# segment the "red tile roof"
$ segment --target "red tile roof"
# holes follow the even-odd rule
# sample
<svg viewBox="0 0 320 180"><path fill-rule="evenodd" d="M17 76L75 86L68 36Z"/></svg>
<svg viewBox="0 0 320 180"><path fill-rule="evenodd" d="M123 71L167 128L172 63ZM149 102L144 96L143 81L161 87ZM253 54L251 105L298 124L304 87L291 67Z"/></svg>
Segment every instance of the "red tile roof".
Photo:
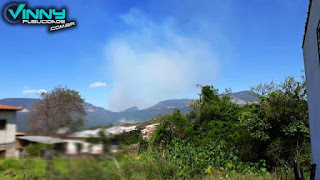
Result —
<svg viewBox="0 0 320 180"><path fill-rule="evenodd" d="M16 135L20 136L18 135L22 136L20 135L26 135L26 133L20 132L16 132L15 135L18 136Z"/></svg>
<svg viewBox="0 0 320 180"><path fill-rule="evenodd" d="M18 111L22 110L22 108L9 106L5 105L0 105L0 110L9 110Z"/></svg>

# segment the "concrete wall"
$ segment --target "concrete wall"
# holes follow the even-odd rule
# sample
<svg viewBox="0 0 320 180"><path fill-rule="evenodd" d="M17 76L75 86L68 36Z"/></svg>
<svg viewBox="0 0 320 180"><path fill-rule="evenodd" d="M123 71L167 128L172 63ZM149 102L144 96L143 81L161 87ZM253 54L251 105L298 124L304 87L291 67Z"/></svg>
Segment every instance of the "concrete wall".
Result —
<svg viewBox="0 0 320 180"><path fill-rule="evenodd" d="M6 151L5 156L8 157L17 157L17 155L15 147L15 141L16 125L16 121L15 123L16 117L16 112L14 111L6 111L0 110L0 118L1 120L4 119L7 121L6 127L4 130L0 130L0 150L4 150Z"/></svg>
<svg viewBox="0 0 320 180"><path fill-rule="evenodd" d="M77 154L77 143L81 143L82 145L82 149L81 153L99 154L102 153L103 149L102 145L98 144L99 145L90 145L89 143L79 140L65 140L66 143L67 141L67 145L66 154L68 154L72 155Z"/></svg>
<svg viewBox="0 0 320 180"><path fill-rule="evenodd" d="M313 0L311 5L311 9L309 19L303 50L304 56L305 69L307 84L308 105L309 109L309 117L310 121L311 137L313 161L317 165L316 178L318 180L320 180L320 69L318 49L317 40L317 28L320 18L320 0Z"/></svg>
<svg viewBox="0 0 320 180"><path fill-rule="evenodd" d="M0 110L0 119L4 119L7 120L7 124L5 129L4 130L0 130L0 144L7 143L11 143L15 141L16 125L15 118L16 120L16 112L14 111L6 111Z"/></svg>

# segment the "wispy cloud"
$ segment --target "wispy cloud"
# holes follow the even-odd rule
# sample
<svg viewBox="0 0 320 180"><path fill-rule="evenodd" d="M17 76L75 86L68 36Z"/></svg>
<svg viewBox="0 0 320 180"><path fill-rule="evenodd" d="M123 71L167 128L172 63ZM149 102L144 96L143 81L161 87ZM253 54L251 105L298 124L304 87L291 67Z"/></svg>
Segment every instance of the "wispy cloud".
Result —
<svg viewBox="0 0 320 180"><path fill-rule="evenodd" d="M31 89L25 89L21 92L24 94L40 94L48 92L44 89L35 90Z"/></svg>
<svg viewBox="0 0 320 180"><path fill-rule="evenodd" d="M89 85L91 86L88 87L92 88L103 87L107 86L107 84L103 82L95 82Z"/></svg>
<svg viewBox="0 0 320 180"><path fill-rule="evenodd" d="M120 111L136 105L140 108L144 108L165 99L190 97L190 93L196 95L196 90L195 85L199 83L207 84L212 82L217 75L219 65L215 50L210 43L206 39L202 39L195 36L184 34L178 31L176 22L174 18L168 18L159 23L154 21L138 9L133 9L127 13L121 16L123 23L128 26L131 31L121 34L108 42L105 49L106 57L109 67L109 72L113 77L114 82L108 96L109 109Z"/></svg>

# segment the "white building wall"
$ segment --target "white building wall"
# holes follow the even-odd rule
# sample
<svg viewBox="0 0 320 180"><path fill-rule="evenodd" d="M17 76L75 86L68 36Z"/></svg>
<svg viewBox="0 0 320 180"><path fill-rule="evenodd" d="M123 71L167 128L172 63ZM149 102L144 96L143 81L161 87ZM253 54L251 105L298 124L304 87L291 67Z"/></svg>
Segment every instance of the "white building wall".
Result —
<svg viewBox="0 0 320 180"><path fill-rule="evenodd" d="M320 18L320 0L312 0L308 24L306 33L305 37L303 50L304 56L305 69L307 84L308 105L309 109L309 114L311 134L312 151L313 161L317 166L316 175L316 179L320 180L320 69L318 49L317 40L317 28Z"/></svg>
<svg viewBox="0 0 320 180"><path fill-rule="evenodd" d="M67 145L66 154L68 154L73 155L78 153L77 150L77 143L81 143L82 144L82 148L81 153L99 154L101 154L103 150L103 149L102 145L99 144L95 145L79 140L65 140L66 143L67 141Z"/></svg>
<svg viewBox="0 0 320 180"><path fill-rule="evenodd" d="M8 111L0 110L0 120L5 119L7 122L5 129L1 130L0 131L0 150L5 150L5 157L17 157L18 155L18 154L15 148L15 141L16 125L16 121L15 123L16 117L16 112L14 111Z"/></svg>
<svg viewBox="0 0 320 180"><path fill-rule="evenodd" d="M0 144L11 143L15 142L16 124L15 120L16 118L16 112L14 111L0 111L0 119L4 119L7 120L7 124L5 129L4 130L0 130Z"/></svg>

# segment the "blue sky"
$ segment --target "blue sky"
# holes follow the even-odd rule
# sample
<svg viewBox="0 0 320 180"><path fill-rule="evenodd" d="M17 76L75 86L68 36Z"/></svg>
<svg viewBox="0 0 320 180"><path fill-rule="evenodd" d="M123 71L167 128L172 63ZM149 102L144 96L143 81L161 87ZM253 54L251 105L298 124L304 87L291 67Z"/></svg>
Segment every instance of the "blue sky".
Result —
<svg viewBox="0 0 320 180"><path fill-rule="evenodd" d="M0 63L2 78L0 87L0 98L27 97L39 97L38 92L43 90L50 91L54 86L65 85L80 92L87 102L113 110L120 111L135 105L140 108L144 108L166 99L179 98L196 98L199 89L195 88L195 84L210 84L221 90L231 87L234 92L248 89L260 83L274 81L279 82L283 80L285 76L299 76L303 74L303 59L301 45L308 2L304 0L228 0L224 1L218 0L163 0L159 1L149 0L98 0L94 1L76 0L65 1L59 0L40 0L27 2L29 7L67 7L68 18L76 21L76 27L49 34L46 26L9 25L0 18ZM0 1L1 9L9 1Z"/></svg>

